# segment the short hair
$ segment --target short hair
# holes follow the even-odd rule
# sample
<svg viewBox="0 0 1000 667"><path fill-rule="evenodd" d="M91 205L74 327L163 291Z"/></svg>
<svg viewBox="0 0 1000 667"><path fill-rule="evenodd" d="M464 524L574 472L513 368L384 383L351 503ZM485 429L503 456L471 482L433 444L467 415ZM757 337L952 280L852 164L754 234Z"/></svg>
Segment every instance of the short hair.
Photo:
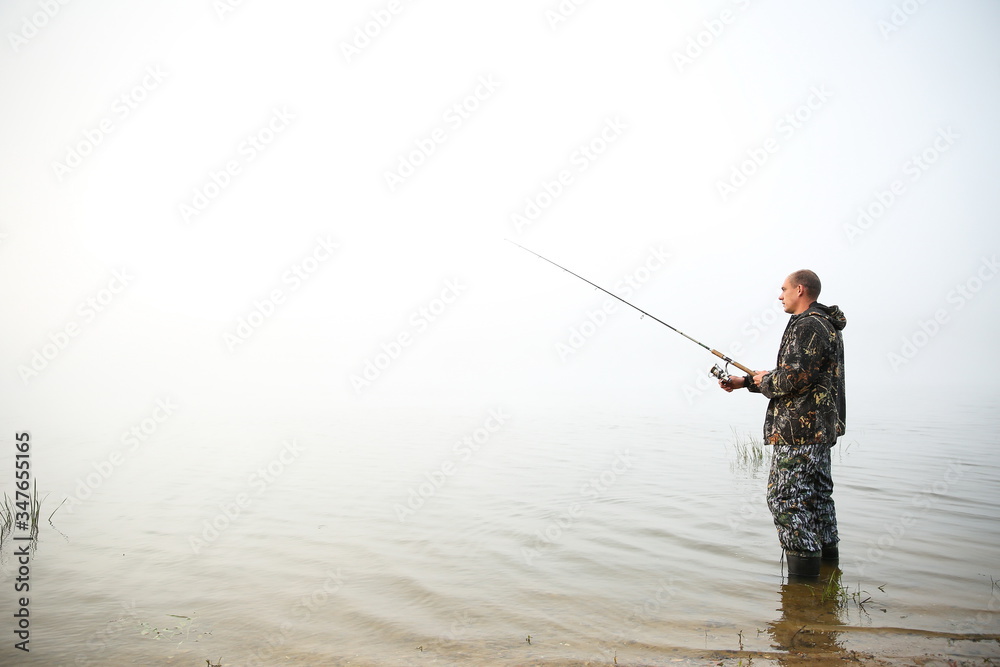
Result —
<svg viewBox="0 0 1000 667"><path fill-rule="evenodd" d="M819 297L821 290L821 282L816 273L810 270L803 269L794 272L789 276L793 285L801 285L809 295L815 299Z"/></svg>

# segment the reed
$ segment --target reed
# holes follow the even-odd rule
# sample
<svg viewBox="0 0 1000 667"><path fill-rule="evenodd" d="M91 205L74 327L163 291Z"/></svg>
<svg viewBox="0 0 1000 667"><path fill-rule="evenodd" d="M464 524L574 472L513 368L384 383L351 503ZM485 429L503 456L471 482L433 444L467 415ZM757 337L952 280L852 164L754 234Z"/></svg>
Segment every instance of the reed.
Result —
<svg viewBox="0 0 1000 667"><path fill-rule="evenodd" d="M843 585L842 580L842 572L838 569L828 580L822 590L820 596L821 601L825 603L835 603L839 606L843 606L847 603L851 596L848 588Z"/></svg>
<svg viewBox="0 0 1000 667"><path fill-rule="evenodd" d="M867 605L871 603L879 606L868 591L862 590L859 583L855 591L843 584L841 571L836 570L822 588L818 590L812 586L814 596L818 596L822 603L828 603L845 610L852 605L861 613L868 614ZM884 593L885 583L877 588Z"/></svg>
<svg viewBox="0 0 1000 667"><path fill-rule="evenodd" d="M11 503L11 499L4 493L4 502L2 506L0 506L0 541L6 538L13 526L14 515L14 511Z"/></svg>
<svg viewBox="0 0 1000 667"><path fill-rule="evenodd" d="M735 463L738 467L755 472L761 468L766 458L764 446L762 440L757 439L748 434L742 436L732 428L734 441L733 448L735 456Z"/></svg>
<svg viewBox="0 0 1000 667"><path fill-rule="evenodd" d="M28 530L28 536L32 542L37 541L40 524L40 516L43 499L39 499L37 482L32 479L32 489L27 493L29 499L15 502L8 494L4 494L3 503L0 507L0 544L12 534L16 524L21 524L17 517L26 513L27 519L24 523L24 528L18 526L19 530ZM62 504L62 502L49 516L50 523L52 517Z"/></svg>

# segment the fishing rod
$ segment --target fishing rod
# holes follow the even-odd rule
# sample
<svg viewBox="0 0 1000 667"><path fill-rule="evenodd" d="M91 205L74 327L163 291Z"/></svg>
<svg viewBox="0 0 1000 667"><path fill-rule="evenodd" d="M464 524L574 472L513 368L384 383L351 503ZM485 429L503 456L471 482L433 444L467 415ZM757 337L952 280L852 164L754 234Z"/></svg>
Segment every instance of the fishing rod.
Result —
<svg viewBox="0 0 1000 667"><path fill-rule="evenodd" d="M754 375L754 371L692 337L642 309L576 273L529 249L507 238L511 243L584 281L643 314L649 317L700 346L719 358L749 374ZM717 364L709 371L712 375L723 381L728 380L729 374Z"/></svg>

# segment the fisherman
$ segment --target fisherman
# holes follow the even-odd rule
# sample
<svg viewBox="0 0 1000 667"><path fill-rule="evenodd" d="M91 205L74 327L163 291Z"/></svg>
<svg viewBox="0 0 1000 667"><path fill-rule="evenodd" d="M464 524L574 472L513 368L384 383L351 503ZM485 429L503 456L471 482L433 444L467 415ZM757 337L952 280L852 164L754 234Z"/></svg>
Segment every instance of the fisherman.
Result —
<svg viewBox="0 0 1000 667"><path fill-rule="evenodd" d="M845 430L846 422L843 339L841 332L846 325L846 318L838 306L825 306L817 302L822 287L818 276L810 270L800 270L789 275L782 284L779 300L790 317L782 336L776 369L720 380L720 385L727 393L742 387L770 398L763 429L765 442L773 446L767 500L788 565L790 575L798 577L818 577L821 560L835 560L839 558L838 537L833 491L830 450Z"/></svg>

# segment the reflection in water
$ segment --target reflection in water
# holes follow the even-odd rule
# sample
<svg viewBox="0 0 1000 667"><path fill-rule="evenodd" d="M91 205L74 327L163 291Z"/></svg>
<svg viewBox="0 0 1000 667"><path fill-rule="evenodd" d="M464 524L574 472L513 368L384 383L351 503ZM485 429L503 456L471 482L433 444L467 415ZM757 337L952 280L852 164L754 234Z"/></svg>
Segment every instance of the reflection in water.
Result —
<svg viewBox="0 0 1000 667"><path fill-rule="evenodd" d="M846 652L838 642L839 632L829 631L830 627L844 625L840 616L843 598L839 593L841 585L841 571L838 566L825 564L819 580L791 580L781 585L780 593L781 605L781 616L768 624L768 632L773 640L772 647L786 654L779 661L784 665L797 665L814 662L817 658L840 658Z"/></svg>

